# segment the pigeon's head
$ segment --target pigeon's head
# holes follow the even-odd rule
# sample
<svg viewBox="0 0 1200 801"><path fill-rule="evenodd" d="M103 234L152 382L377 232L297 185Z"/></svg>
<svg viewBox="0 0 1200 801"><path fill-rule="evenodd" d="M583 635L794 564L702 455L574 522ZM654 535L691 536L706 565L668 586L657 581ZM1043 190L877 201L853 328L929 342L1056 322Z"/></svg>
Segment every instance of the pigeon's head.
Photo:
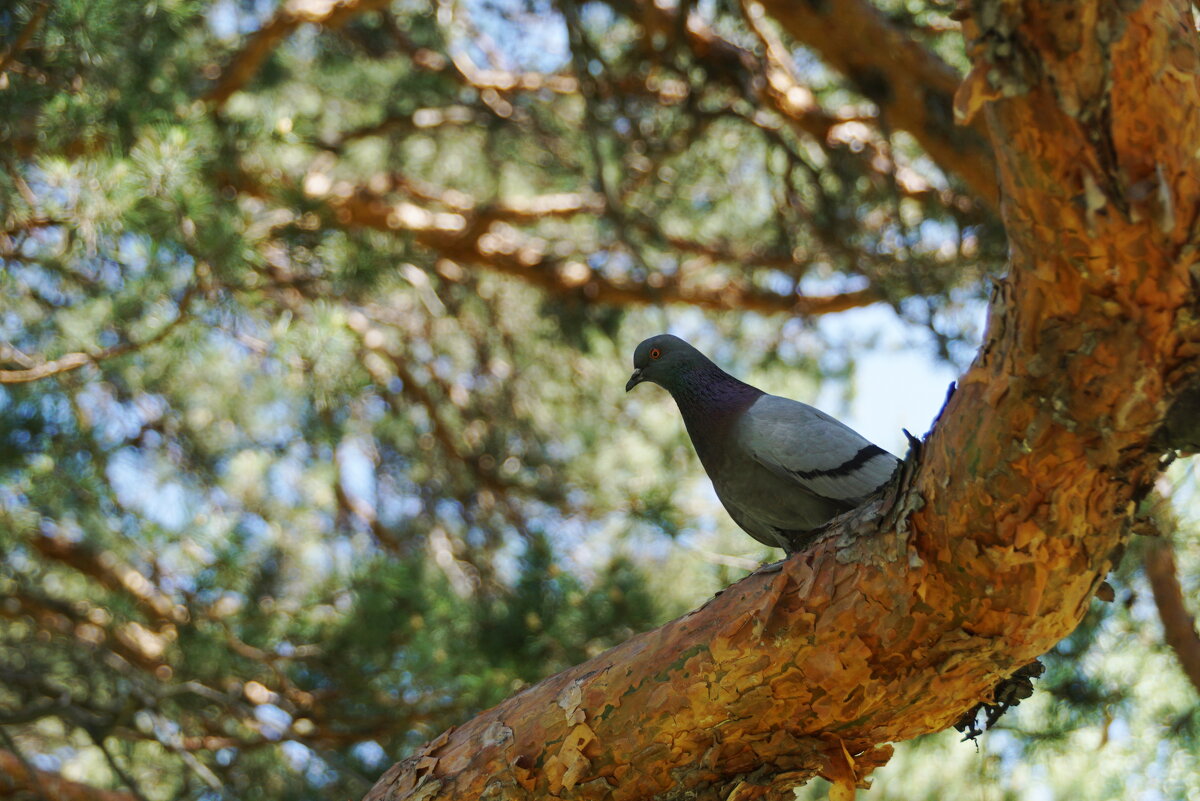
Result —
<svg viewBox="0 0 1200 801"><path fill-rule="evenodd" d="M648 380L672 391L695 368L702 365L708 361L703 355L684 340L669 334L661 334L646 339L637 346L634 353L634 370L626 386L627 392L640 383Z"/></svg>

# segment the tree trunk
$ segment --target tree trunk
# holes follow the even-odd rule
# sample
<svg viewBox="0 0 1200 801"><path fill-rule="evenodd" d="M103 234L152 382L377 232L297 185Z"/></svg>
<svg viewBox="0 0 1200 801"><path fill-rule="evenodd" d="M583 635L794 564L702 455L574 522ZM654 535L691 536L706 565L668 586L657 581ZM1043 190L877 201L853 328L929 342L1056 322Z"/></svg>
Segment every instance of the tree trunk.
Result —
<svg viewBox="0 0 1200 801"><path fill-rule="evenodd" d="M751 575L698 610L542 682L441 736L384 775L367 799L584 798L789 799L790 788L819 773L847 788L888 758L890 743L943 729L1013 670L1044 652L1074 628L1120 547L1138 501L1158 471L1157 431L1178 391L1195 379L1200 333L1193 310L1198 178L1193 155L1200 146L1200 61L1188 3L1148 0L1130 11L1118 3L975 2L965 31L975 69L960 88L955 107L965 119L983 110L998 162L1003 216L1011 241L1011 276L996 288L985 342L918 459L891 493L839 521L817 543L773 573Z"/></svg>

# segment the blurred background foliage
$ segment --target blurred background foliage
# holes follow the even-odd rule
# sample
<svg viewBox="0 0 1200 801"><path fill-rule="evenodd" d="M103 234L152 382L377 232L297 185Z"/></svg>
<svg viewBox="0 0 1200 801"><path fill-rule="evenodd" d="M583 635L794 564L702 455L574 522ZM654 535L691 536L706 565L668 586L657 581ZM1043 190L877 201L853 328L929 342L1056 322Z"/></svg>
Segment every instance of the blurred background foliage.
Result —
<svg viewBox="0 0 1200 801"><path fill-rule="evenodd" d="M633 344L665 328L690 338L729 368L774 391L850 410L861 356L898 345L920 352L916 387L971 359L990 276L1004 269L1004 242L987 181L941 156L947 146L987 167L987 146L971 131L913 125L897 86L927 86L930 117L949 112L939 87L965 64L951 3L881 0L858 22L909 41L925 73L845 68L884 57L882 48L838 53L749 3L537 0L215 0L23 0L0 7L0 757L0 796L135 799L355 798L412 748L528 684L685 611L771 555L739 533L718 508L664 393L623 394ZM1200 568L1189 474L1170 481L1182 521L1151 547L1136 541L1117 577L1117 604L1097 605L1077 633L1056 648L1038 694L973 747L950 733L902 745L870 798L1200 798L1196 693L1165 642L1141 556L1171 542L1189 604ZM895 418L909 385L874 389L881 444L900 449L899 423L924 431L928 419ZM821 781L798 793L822 797Z"/></svg>

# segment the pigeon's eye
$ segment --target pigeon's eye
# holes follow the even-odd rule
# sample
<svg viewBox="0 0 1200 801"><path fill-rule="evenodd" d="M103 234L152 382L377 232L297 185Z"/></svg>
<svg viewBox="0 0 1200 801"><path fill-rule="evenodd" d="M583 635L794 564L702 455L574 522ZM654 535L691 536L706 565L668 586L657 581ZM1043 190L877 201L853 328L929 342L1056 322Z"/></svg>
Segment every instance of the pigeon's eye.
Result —
<svg viewBox="0 0 1200 801"><path fill-rule="evenodd" d="M649 353L649 357L653 360L658 360L661 356L661 350L657 347L651 349Z"/></svg>

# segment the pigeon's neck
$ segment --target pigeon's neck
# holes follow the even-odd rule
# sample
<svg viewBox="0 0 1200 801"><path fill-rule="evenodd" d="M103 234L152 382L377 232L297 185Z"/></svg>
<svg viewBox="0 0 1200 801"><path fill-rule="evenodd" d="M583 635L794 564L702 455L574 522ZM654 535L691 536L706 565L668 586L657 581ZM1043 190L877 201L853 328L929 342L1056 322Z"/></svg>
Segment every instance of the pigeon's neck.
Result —
<svg viewBox="0 0 1200 801"><path fill-rule="evenodd" d="M708 467L713 459L719 456L725 437L740 415L765 393L731 376L711 362L690 373L677 385L669 388L679 408L691 439L703 463Z"/></svg>

